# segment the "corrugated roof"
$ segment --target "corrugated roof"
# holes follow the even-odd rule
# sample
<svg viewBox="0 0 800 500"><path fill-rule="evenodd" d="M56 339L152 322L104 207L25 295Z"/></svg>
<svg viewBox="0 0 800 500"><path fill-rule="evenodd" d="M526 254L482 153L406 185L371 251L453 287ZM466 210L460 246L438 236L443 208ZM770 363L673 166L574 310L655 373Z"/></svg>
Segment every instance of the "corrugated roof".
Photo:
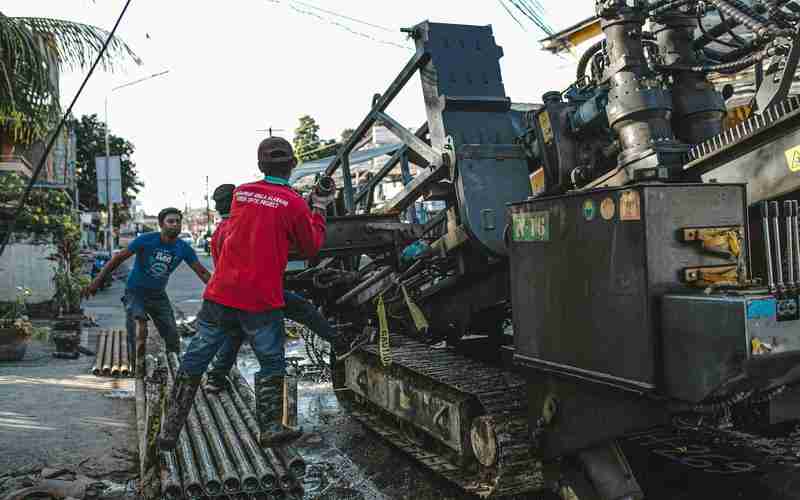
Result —
<svg viewBox="0 0 800 500"><path fill-rule="evenodd" d="M385 155L390 155L400 148L404 144L400 143L396 143L358 151L350 154L350 162L351 171L355 171L360 169L369 167L371 165L360 165L373 159ZM328 166L337 156L333 155L328 157L313 161L305 162L300 165L293 170L289 179L290 184L294 184L301 179L306 177L324 172Z"/></svg>

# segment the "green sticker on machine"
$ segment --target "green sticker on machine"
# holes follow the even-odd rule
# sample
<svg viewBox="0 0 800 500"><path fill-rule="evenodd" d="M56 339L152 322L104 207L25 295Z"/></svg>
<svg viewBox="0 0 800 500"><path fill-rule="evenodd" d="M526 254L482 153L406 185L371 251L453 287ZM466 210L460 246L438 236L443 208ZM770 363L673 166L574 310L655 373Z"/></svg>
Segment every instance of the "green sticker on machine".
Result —
<svg viewBox="0 0 800 500"><path fill-rule="evenodd" d="M550 241L549 211L536 211L534 212L522 212L512 214L513 236L513 241Z"/></svg>

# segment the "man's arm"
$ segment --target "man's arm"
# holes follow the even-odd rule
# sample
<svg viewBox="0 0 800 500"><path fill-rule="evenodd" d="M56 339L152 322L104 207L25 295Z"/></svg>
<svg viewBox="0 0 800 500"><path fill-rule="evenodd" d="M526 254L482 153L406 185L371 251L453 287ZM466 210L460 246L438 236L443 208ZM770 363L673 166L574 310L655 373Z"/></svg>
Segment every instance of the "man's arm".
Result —
<svg viewBox="0 0 800 500"><path fill-rule="evenodd" d="M207 284L211 277L211 273L197 260L188 265L197 275L203 282Z"/></svg>
<svg viewBox="0 0 800 500"><path fill-rule="evenodd" d="M88 287L86 287L82 292L84 297L94 296L107 276L112 273L118 268L120 264L135 254L130 249L124 249L115 254L111 259L98 274Z"/></svg>

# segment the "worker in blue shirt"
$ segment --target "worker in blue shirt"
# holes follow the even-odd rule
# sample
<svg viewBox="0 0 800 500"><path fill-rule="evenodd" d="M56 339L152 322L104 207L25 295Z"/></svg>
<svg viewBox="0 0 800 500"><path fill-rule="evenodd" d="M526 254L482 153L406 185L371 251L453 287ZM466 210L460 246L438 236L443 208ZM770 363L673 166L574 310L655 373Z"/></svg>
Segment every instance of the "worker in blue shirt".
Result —
<svg viewBox="0 0 800 500"><path fill-rule="evenodd" d="M114 255L83 293L87 296L94 295L100 287L106 276L110 274L123 262L132 256L136 256L133 267L128 277L123 301L126 311L126 323L129 349L134 361L142 362L147 331L147 317L151 318L166 346L168 352L179 352L180 344L173 310L166 292L166 287L171 274L181 262L186 262L203 282L207 283L210 278L210 273L199 261L195 252L188 243L177 238L181 231L182 213L177 208L165 208L158 215L160 231L142 234L134 240L124 249Z"/></svg>

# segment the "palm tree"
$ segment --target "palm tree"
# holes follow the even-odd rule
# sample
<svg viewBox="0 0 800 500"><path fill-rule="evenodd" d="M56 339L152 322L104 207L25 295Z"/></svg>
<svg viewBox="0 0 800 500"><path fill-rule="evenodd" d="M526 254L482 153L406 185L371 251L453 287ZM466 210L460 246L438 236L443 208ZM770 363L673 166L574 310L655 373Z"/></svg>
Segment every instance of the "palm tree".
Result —
<svg viewBox="0 0 800 500"><path fill-rule="evenodd" d="M102 47L108 34L106 30L85 24L55 19L32 17L9 17L0 12L0 154L12 154L16 144L28 144L43 139L60 113L58 82L59 71L64 68L79 69L90 65ZM111 40L99 67L111 71L119 60L130 58L139 65L140 60L126 43L116 37Z"/></svg>

